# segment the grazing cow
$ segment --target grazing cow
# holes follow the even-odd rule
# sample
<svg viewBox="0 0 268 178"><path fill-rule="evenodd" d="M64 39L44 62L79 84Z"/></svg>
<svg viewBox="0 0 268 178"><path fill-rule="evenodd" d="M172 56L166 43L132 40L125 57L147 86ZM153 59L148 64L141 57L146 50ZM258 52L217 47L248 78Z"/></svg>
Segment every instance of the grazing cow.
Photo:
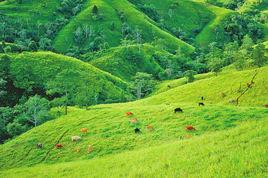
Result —
<svg viewBox="0 0 268 178"><path fill-rule="evenodd" d="M265 104L264 107L268 108L268 104Z"/></svg>
<svg viewBox="0 0 268 178"><path fill-rule="evenodd" d="M87 133L88 131L88 129L86 128L82 128L79 130L83 133Z"/></svg>
<svg viewBox="0 0 268 178"><path fill-rule="evenodd" d="M247 83L247 87L249 88L253 88L252 87L254 83L255 82L249 82L251 83Z"/></svg>
<svg viewBox="0 0 268 178"><path fill-rule="evenodd" d="M75 151L78 153L82 150L78 147L79 148L75 148Z"/></svg>
<svg viewBox="0 0 268 178"><path fill-rule="evenodd" d="M130 116L134 114L131 112L126 112L126 116Z"/></svg>
<svg viewBox="0 0 268 178"><path fill-rule="evenodd" d="M88 145L87 152L89 154L94 151L93 145Z"/></svg>
<svg viewBox="0 0 268 178"><path fill-rule="evenodd" d="M131 118L129 122L133 124L139 123L137 122L139 121L135 118L132 119Z"/></svg>
<svg viewBox="0 0 268 178"><path fill-rule="evenodd" d="M185 129L189 131L196 130L192 125L188 125L188 127L187 125Z"/></svg>
<svg viewBox="0 0 268 178"><path fill-rule="evenodd" d="M170 85L167 86L170 90L171 86Z"/></svg>
<svg viewBox="0 0 268 178"><path fill-rule="evenodd" d="M36 147L40 149L43 148L43 144L42 143L38 143L37 142Z"/></svg>
<svg viewBox="0 0 268 178"><path fill-rule="evenodd" d="M142 131L138 128L135 128L134 131L136 134L140 134L141 132Z"/></svg>
<svg viewBox="0 0 268 178"><path fill-rule="evenodd" d="M188 139L192 138L192 135L186 134L188 135L184 135L185 140L186 139Z"/></svg>
<svg viewBox="0 0 268 178"><path fill-rule="evenodd" d="M58 143L58 144L55 145L56 148L59 149L63 147L63 145Z"/></svg>
<svg viewBox="0 0 268 178"><path fill-rule="evenodd" d="M154 129L155 128L151 125L147 125L146 127L148 131L153 131Z"/></svg>
<svg viewBox="0 0 268 178"><path fill-rule="evenodd" d="M199 102L198 105L200 106L204 106L206 105L202 102Z"/></svg>
<svg viewBox="0 0 268 178"><path fill-rule="evenodd" d="M174 108L174 113L180 113L181 112L182 114L183 110L180 108L176 108L175 110Z"/></svg>
<svg viewBox="0 0 268 178"><path fill-rule="evenodd" d="M71 139L73 142L78 141L82 140L81 139L81 137L79 136L72 136Z"/></svg>
<svg viewBox="0 0 268 178"><path fill-rule="evenodd" d="M205 100L203 96L201 96L201 100Z"/></svg>

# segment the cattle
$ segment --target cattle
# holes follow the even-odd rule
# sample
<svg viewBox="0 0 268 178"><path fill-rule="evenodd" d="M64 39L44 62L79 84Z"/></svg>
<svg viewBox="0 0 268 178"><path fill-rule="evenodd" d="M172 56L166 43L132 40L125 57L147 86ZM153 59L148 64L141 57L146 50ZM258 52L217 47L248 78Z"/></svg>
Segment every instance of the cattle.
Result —
<svg viewBox="0 0 268 178"><path fill-rule="evenodd" d="M188 135L184 135L185 140L186 139L188 139L192 138L192 135L186 134Z"/></svg>
<svg viewBox="0 0 268 178"><path fill-rule="evenodd" d="M147 125L146 127L148 131L153 131L154 129L155 128L151 125Z"/></svg>
<svg viewBox="0 0 268 178"><path fill-rule="evenodd" d="M174 108L174 113L182 113L184 111L180 108L176 108L175 110Z"/></svg>
<svg viewBox="0 0 268 178"><path fill-rule="evenodd" d="M79 136L72 136L71 139L73 142L80 141L81 139L81 137Z"/></svg>
<svg viewBox="0 0 268 178"><path fill-rule="evenodd" d="M131 118L129 122L132 124L134 124L138 123L138 120L135 118L132 119Z"/></svg>
<svg viewBox="0 0 268 178"><path fill-rule="evenodd" d="M232 99L228 101L230 104L236 104L236 100Z"/></svg>
<svg viewBox="0 0 268 178"><path fill-rule="evenodd" d="M185 129L189 131L196 130L192 125L188 125L188 127L187 125Z"/></svg>
<svg viewBox="0 0 268 178"><path fill-rule="evenodd" d="M58 143L58 144L55 145L56 148L59 149L63 147L63 145Z"/></svg>
<svg viewBox="0 0 268 178"><path fill-rule="evenodd" d="M37 142L36 147L39 149L43 148L43 144L42 143L38 143Z"/></svg>
<svg viewBox="0 0 268 178"><path fill-rule="evenodd" d="M134 131L136 134L140 134L141 132L142 131L138 128L135 128Z"/></svg>
<svg viewBox="0 0 268 178"><path fill-rule="evenodd" d="M88 145L87 152L89 154L94 151L93 145Z"/></svg>
<svg viewBox="0 0 268 178"><path fill-rule="evenodd" d="M171 86L170 85L167 86L170 90Z"/></svg>
<svg viewBox="0 0 268 178"><path fill-rule="evenodd" d="M130 116L134 114L131 112L126 112L126 116Z"/></svg>
<svg viewBox="0 0 268 178"><path fill-rule="evenodd" d="M205 100L203 96L201 96L201 100Z"/></svg>
<svg viewBox="0 0 268 178"><path fill-rule="evenodd" d="M79 148L75 148L75 151L78 153L82 150L78 147Z"/></svg>
<svg viewBox="0 0 268 178"><path fill-rule="evenodd" d="M204 106L206 105L202 102L199 102L198 105L200 106Z"/></svg>
<svg viewBox="0 0 268 178"><path fill-rule="evenodd" d="M265 104L264 107L268 108L268 104Z"/></svg>
<svg viewBox="0 0 268 178"><path fill-rule="evenodd" d="M82 128L79 130L83 133L87 133L88 131L88 129L86 128Z"/></svg>

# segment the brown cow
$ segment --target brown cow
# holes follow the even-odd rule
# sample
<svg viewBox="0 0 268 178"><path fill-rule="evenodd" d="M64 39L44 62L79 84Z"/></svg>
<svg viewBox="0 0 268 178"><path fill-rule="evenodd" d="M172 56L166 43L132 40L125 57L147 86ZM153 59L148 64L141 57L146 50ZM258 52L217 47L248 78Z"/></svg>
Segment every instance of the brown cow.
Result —
<svg viewBox="0 0 268 178"><path fill-rule="evenodd" d="M129 122L133 124L139 123L137 122L139 121L135 118L132 119L131 118Z"/></svg>
<svg viewBox="0 0 268 178"><path fill-rule="evenodd" d="M146 127L148 131L153 131L154 129L155 128L151 125L147 125Z"/></svg>
<svg viewBox="0 0 268 178"><path fill-rule="evenodd" d="M87 133L88 131L88 129L86 128L82 128L79 130L83 133Z"/></svg>
<svg viewBox="0 0 268 178"><path fill-rule="evenodd" d="M56 148L59 149L63 147L63 145L58 143L58 144L55 145Z"/></svg>
<svg viewBox="0 0 268 178"><path fill-rule="evenodd" d="M189 131L196 130L192 125L188 125L188 127L187 125L185 129Z"/></svg>
<svg viewBox="0 0 268 178"><path fill-rule="evenodd" d="M130 116L134 114L131 112L126 112L126 116Z"/></svg>

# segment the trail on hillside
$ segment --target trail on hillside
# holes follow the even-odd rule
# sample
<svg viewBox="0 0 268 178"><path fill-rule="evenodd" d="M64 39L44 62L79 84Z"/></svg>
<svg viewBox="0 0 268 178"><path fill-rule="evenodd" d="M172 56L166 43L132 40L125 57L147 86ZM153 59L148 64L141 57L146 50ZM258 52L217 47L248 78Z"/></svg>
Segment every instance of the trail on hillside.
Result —
<svg viewBox="0 0 268 178"><path fill-rule="evenodd" d="M60 137L56 142L55 144L54 143L53 145L48 151L44 157L42 158L40 162L42 162L46 160L49 155L49 154L52 150L54 147L54 145L55 145L58 144L61 140L67 133L70 129L67 129Z"/></svg>
<svg viewBox="0 0 268 178"><path fill-rule="evenodd" d="M242 92L236 99L236 103L237 107L239 103L239 99L243 96L244 96L244 93L245 95L247 91L252 88L255 83L254 81L258 73L258 71L257 69L251 80L248 84L247 82L247 88L243 91Z"/></svg>

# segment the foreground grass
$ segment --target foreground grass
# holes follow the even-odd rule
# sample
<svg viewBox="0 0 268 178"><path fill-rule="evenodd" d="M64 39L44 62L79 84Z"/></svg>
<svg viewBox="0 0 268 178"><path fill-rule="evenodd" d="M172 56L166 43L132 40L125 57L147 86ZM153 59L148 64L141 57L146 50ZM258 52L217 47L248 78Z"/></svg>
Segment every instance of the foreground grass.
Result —
<svg viewBox="0 0 268 178"><path fill-rule="evenodd" d="M12 169L7 171L0 172L0 177L19 177L24 178L51 177L204 177L208 178L213 177L266 177L268 172L268 153L267 149L268 129L268 117L260 119L254 121L244 122L237 127L230 130L211 133L181 141L177 141L154 147L124 153L86 161L82 161L50 165L44 164L29 168Z"/></svg>
<svg viewBox="0 0 268 178"><path fill-rule="evenodd" d="M209 132L223 130L234 127L242 121L257 120L267 117L267 109L263 107L268 95L266 90L267 82L265 75L268 68L266 67L260 69L253 88L245 95L241 101L244 107L238 107L230 105L219 105L227 103L219 96L219 92L224 88L228 91L232 87L235 95L239 95L235 91L240 83L246 83L251 78L255 71L251 70L246 71L223 73L218 76L200 80L190 84L180 86L159 94L140 101L119 104L101 105L93 107L88 110L72 108L69 114L53 121L48 122L0 146L0 168L5 169L23 166L29 166L41 163L56 163L69 161L82 160L101 157L130 150L138 149L183 139L189 135L193 136L202 135ZM82 136L82 141L75 143L71 142L70 136L77 135ZM206 107L200 107L197 106L200 96L204 96ZM184 129L188 125L193 125L198 130L189 133ZM135 126L130 124L128 120L132 118L137 118L140 122ZM94 152L90 154L85 153L89 144L94 145ZM84 127L89 128L89 133L85 135L80 134L80 129ZM174 108L182 107L185 112L178 114L174 114ZM36 149L35 145L39 142L44 143L44 149ZM152 132L146 131L146 126L150 124L156 129ZM134 127L139 127L143 133L139 135L134 133ZM58 142L64 145L62 149L55 149L54 145ZM125 113L130 110L134 113L134 117L126 117ZM82 151L76 152L77 148Z"/></svg>

